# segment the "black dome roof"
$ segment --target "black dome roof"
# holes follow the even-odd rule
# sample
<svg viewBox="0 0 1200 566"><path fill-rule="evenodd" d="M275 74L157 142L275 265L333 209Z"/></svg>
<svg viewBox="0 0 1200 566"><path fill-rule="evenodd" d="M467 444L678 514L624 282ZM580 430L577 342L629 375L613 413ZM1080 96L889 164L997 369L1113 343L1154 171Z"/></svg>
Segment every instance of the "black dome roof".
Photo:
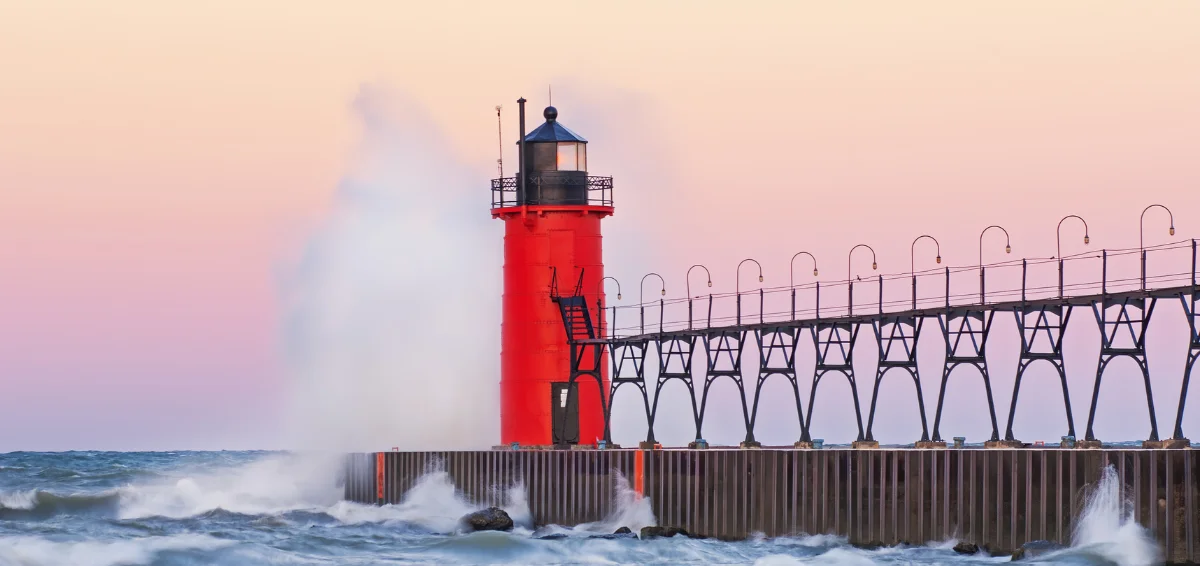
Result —
<svg viewBox="0 0 1200 566"><path fill-rule="evenodd" d="M580 136L568 128L557 122L557 110L552 106L548 106L544 111L544 115L546 122L527 134L525 138L525 142L574 142L587 143L586 139Z"/></svg>

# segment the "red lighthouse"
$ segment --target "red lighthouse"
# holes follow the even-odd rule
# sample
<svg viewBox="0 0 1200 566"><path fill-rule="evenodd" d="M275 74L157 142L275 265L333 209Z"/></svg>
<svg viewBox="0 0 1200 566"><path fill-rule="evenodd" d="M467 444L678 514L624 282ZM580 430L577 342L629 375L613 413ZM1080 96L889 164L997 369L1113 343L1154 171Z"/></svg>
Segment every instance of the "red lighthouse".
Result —
<svg viewBox="0 0 1200 566"><path fill-rule="evenodd" d="M586 298L594 336L600 337L602 327L596 301L603 301L603 274L601 219L612 214L611 178L587 175L587 140L557 122L557 110L552 106L544 109L545 122L525 135L524 99L520 99L520 166L516 177L493 180L492 216L505 222L501 356L501 442L505 444L538 445L586 443L605 437L601 400L608 392L606 364L600 368L598 379L578 379L570 386L571 358L561 306L552 295L552 281L569 293L576 288Z"/></svg>

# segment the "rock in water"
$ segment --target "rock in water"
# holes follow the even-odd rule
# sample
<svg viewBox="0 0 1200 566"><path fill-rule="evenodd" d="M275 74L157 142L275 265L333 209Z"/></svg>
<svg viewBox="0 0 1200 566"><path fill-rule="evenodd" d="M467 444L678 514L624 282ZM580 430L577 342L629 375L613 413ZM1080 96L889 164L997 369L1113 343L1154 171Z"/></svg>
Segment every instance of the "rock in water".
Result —
<svg viewBox="0 0 1200 566"><path fill-rule="evenodd" d="M514 524L511 518L504 510L494 507L489 508L471 513L463 517L459 522L472 531L512 531Z"/></svg>
<svg viewBox="0 0 1200 566"><path fill-rule="evenodd" d="M592 539L603 539L607 540L626 539L637 539L638 535L632 532L628 527L622 526L617 529L613 534L605 534L593 535L588 538Z"/></svg>
<svg viewBox="0 0 1200 566"><path fill-rule="evenodd" d="M1063 545L1045 540L1038 540L1025 543L1022 547L1013 552L1012 557L1012 561L1024 560L1036 558L1065 548Z"/></svg>
<svg viewBox="0 0 1200 566"><path fill-rule="evenodd" d="M555 533L542 536L536 537L537 540L560 540L568 538L568 535L564 533Z"/></svg>
<svg viewBox="0 0 1200 566"><path fill-rule="evenodd" d="M593 535L587 538L594 539L612 540L627 539L637 539L638 535L628 530L625 532L621 532L610 534Z"/></svg>
<svg viewBox="0 0 1200 566"><path fill-rule="evenodd" d="M953 549L953 551L959 554L969 555L973 555L979 552L979 548L976 544L964 542L959 542Z"/></svg>
<svg viewBox="0 0 1200 566"><path fill-rule="evenodd" d="M689 533L684 529L676 527L648 526L642 528L640 532L640 538L644 540L648 539L657 538L672 537L677 536L690 537Z"/></svg>
<svg viewBox="0 0 1200 566"><path fill-rule="evenodd" d="M641 529L639 535L639 539L646 540L654 538L658 538L664 536L664 528L657 526L646 526Z"/></svg>

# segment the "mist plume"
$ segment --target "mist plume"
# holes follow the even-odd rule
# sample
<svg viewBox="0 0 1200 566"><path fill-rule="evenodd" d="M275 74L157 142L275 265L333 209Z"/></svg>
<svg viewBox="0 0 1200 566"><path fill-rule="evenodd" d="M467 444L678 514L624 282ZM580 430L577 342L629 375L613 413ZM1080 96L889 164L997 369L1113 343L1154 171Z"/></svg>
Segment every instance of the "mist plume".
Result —
<svg viewBox="0 0 1200 566"><path fill-rule="evenodd" d="M348 172L339 183L327 220L309 239L283 285L285 319L284 346L294 386L292 441L298 447L320 449L480 449L497 442L498 413L499 239L486 215L486 176L458 162L449 143L419 104L394 91L364 86L352 105L362 130L362 139Z"/></svg>

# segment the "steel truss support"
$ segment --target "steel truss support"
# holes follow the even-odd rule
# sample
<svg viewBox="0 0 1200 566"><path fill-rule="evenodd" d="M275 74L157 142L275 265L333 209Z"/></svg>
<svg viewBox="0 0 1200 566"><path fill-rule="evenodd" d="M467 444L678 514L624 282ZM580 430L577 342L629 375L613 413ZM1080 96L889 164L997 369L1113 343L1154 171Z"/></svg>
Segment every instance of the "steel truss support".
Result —
<svg viewBox="0 0 1200 566"><path fill-rule="evenodd" d="M1102 344L1084 440L1095 441L1093 427L1103 371L1111 361L1119 357L1132 358L1139 366L1144 382L1151 428L1149 440L1159 441L1152 391L1145 350L1145 334L1156 304L1156 297L1126 297L1118 299L1106 298L1102 301L1091 303L1101 333Z"/></svg>
<svg viewBox="0 0 1200 566"><path fill-rule="evenodd" d="M1190 293L1181 293L1180 298L1183 305L1183 309L1188 319L1191 338L1187 362L1184 369L1177 414L1173 435L1172 439L1182 439L1186 438L1183 433L1182 424L1190 379L1192 372L1200 359L1200 312L1197 307L1200 303L1200 291L1194 291ZM1195 242L1193 242L1193 253L1195 256Z"/></svg>
<svg viewBox="0 0 1200 566"><path fill-rule="evenodd" d="M1182 423L1191 373L1200 359L1200 312L1197 307L1200 302L1200 291L1197 287L1198 248L1196 239L1191 241L1191 278L1192 288L1188 291L1179 294L1189 325L1191 337L1188 358L1184 368L1175 426L1172 438L1180 440L1185 439L1182 428Z"/></svg>
<svg viewBox="0 0 1200 566"><path fill-rule="evenodd" d="M1056 370L1060 380L1067 424L1067 436L1075 436L1073 417L1062 349L1064 332L1071 316L1072 305L1044 305L1014 307L1014 315L1022 341L1021 350L1007 422L1005 440L1014 441L1013 425L1018 402L1019 393L1025 371L1037 360L1044 360L1050 363Z"/></svg>
<svg viewBox="0 0 1200 566"><path fill-rule="evenodd" d="M847 378L851 389L858 429L857 441L863 441L865 436L852 361L854 343L861 324L853 322L817 322L813 328L813 338L816 351L816 365L810 394L809 409L802 431L802 441L812 441L810 434L812 416L815 411L816 392L822 378L829 372L840 372Z"/></svg>
<svg viewBox="0 0 1200 566"><path fill-rule="evenodd" d="M944 405L946 388L949 377L954 369L961 365L970 365L979 370L984 383L992 427L991 441L999 441L998 425L985 352L987 339L989 335L995 311L979 307L951 307L937 317L947 349L944 369L941 381L932 437L932 441L942 441L940 434L940 422Z"/></svg>
<svg viewBox="0 0 1200 566"><path fill-rule="evenodd" d="M741 369L742 348L747 332L743 330L713 330L704 333L703 337L707 363L705 379L697 422L697 439L701 439L707 399L712 385L720 377L727 377L733 380L738 389L745 429L745 440L747 444L754 443L752 428Z"/></svg>
<svg viewBox="0 0 1200 566"><path fill-rule="evenodd" d="M775 327L755 330L755 334L759 351L759 370L749 422L747 438L754 442L754 433L762 387L769 377L779 375L788 379L792 387L796 404L797 415L803 438L807 432L795 368L795 360L796 348L800 333L805 330L800 327Z"/></svg>
<svg viewBox="0 0 1200 566"><path fill-rule="evenodd" d="M686 387L692 407L696 438L700 438L701 424L701 414L697 407L692 370L693 355L695 350L695 336L687 334L660 335L655 341L659 362L659 369L652 406L649 417L646 443L651 444L657 442L654 435L654 428L661 391L666 383L673 379L681 380Z"/></svg>
<svg viewBox="0 0 1200 566"><path fill-rule="evenodd" d="M610 423L611 419L611 413L617 390L621 385L631 384L638 388L643 398L644 406L648 427L652 429L653 420L650 402L645 380L645 361L647 353L648 341L643 339L628 341L613 341L609 347L612 375L608 399L608 412L605 416L605 440L608 444L612 444ZM652 438L651 432L647 435Z"/></svg>
<svg viewBox="0 0 1200 566"><path fill-rule="evenodd" d="M608 441L610 406L605 397L602 368L602 363L607 347L606 343L599 341L579 342L570 340L569 344L571 369L568 384L568 405L570 404L574 385L581 376L590 376L596 380L601 413L604 419L605 440ZM563 425L563 430L558 431L561 439L565 432L566 422L564 418ZM576 439L576 443L580 440Z"/></svg>
<svg viewBox="0 0 1200 566"><path fill-rule="evenodd" d="M891 369L903 369L911 376L916 390L917 405L922 427L921 441L930 440L923 400L923 396L916 355L916 345L924 323L924 317L906 316L889 316L873 321L872 325L879 352L879 365L876 373L865 436L866 441L874 441L873 424L882 377Z"/></svg>

